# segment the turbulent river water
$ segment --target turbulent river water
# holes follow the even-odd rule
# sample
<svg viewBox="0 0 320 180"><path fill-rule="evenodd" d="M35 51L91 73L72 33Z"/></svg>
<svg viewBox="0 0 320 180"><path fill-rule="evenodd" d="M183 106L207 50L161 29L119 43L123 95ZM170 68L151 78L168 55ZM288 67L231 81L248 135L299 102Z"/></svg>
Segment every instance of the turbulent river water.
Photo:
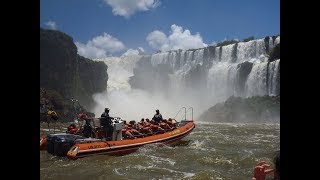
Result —
<svg viewBox="0 0 320 180"><path fill-rule="evenodd" d="M45 151L40 151L40 179L75 179L79 180L84 179L153 179L157 180L190 179L220 179L224 180L231 179L251 179L253 174L253 167L260 161L265 161L273 167L272 158L275 151L280 149L280 124L240 124L200 122L195 121L196 127L193 132L183 139L179 144L170 146L162 144L155 144L144 146L134 153L119 157L103 155L95 156L79 159L75 161L62 157L55 157ZM40 134L48 133L47 124L41 124ZM62 132L66 130L67 124L58 124L58 131Z"/></svg>

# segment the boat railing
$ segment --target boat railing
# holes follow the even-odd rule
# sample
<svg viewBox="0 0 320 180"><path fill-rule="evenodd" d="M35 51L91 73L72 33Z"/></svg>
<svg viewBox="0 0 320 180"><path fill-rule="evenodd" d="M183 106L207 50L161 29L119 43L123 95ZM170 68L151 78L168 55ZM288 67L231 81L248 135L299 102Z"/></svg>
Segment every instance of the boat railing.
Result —
<svg viewBox="0 0 320 180"><path fill-rule="evenodd" d="M188 110L186 107L182 107L178 112L174 118L175 119L179 113L180 113L183 108L184 110L184 119L183 119L179 122L178 123L178 127L182 126L189 122L192 122L193 120L193 107L189 107ZM187 120L187 113L191 108L191 115L192 119L191 120Z"/></svg>
<svg viewBox="0 0 320 180"><path fill-rule="evenodd" d="M183 108L180 108L176 115L175 115L173 119L175 119L181 111L181 110L185 108L186 107L181 107Z"/></svg>
<svg viewBox="0 0 320 180"><path fill-rule="evenodd" d="M191 119L193 122L193 107L189 107L187 111L189 111L191 108L192 116L191 114L192 119Z"/></svg>
<svg viewBox="0 0 320 180"><path fill-rule="evenodd" d="M187 121L187 113L191 108L191 119L192 117L191 121L193 121L193 107L189 107L188 110L186 107L182 107L182 108L180 108L176 115L175 115L173 119L175 119L181 111L183 109L184 109L184 119L182 120Z"/></svg>

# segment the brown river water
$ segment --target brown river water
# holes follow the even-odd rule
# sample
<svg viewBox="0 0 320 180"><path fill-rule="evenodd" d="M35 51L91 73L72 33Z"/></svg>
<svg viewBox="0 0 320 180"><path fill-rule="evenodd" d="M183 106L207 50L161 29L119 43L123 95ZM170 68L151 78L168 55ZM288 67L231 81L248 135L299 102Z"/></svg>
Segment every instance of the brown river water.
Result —
<svg viewBox="0 0 320 180"><path fill-rule="evenodd" d="M88 157L75 160L70 160L65 157L55 157L45 151L40 151L40 178L57 180L72 179L82 180L83 179L95 179L99 180L108 179L137 179L164 180L193 179L191 180L201 179L234 180L251 179L253 175L253 169L259 161L265 161L273 167L272 158L275 151L280 149L280 124L247 124L221 123L199 122L195 121L196 127L192 132L179 143L175 145L153 144L144 146L134 153L123 156L115 156L101 155ZM48 133L48 128L46 123L40 124L40 135ZM62 123L57 125L58 132L65 132L68 123ZM272 179L269 175L267 179Z"/></svg>

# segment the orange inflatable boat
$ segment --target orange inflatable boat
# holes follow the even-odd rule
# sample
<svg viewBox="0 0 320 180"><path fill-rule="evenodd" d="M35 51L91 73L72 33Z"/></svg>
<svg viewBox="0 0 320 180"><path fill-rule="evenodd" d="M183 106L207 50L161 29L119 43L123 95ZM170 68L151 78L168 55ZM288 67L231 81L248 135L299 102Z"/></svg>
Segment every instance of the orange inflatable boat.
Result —
<svg viewBox="0 0 320 180"><path fill-rule="evenodd" d="M178 127L174 130L163 133L145 137L133 139L118 140L110 141L92 141L88 140L84 141L79 141L70 148L67 153L67 158L74 160L80 158L95 155L124 155L136 151L140 147L147 144L156 143L168 143L168 144L172 143L177 142L189 134L195 127L194 121L182 120L184 121L179 122Z"/></svg>

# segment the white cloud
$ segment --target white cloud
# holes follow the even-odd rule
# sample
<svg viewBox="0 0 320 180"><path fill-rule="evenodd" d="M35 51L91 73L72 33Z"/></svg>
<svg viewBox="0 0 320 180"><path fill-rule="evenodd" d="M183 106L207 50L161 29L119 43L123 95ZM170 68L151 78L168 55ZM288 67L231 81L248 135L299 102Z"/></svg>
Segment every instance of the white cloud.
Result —
<svg viewBox="0 0 320 180"><path fill-rule="evenodd" d="M103 33L103 35L94 37L92 40L90 40L85 44L78 42L75 43L78 49L78 54L88 58L102 58L112 55L110 54L121 51L126 48L125 47L123 43L117 39L106 33Z"/></svg>
<svg viewBox="0 0 320 180"><path fill-rule="evenodd" d="M78 42L75 42L76 45L78 49L78 54L88 58L93 58L91 59L98 58L102 58L107 57L107 54L105 50L92 46L89 46L89 45Z"/></svg>
<svg viewBox="0 0 320 180"><path fill-rule="evenodd" d="M152 47L156 49L162 48L160 47L165 44L166 44L168 40L166 35L163 32L156 30L148 34L147 38L146 39L151 47Z"/></svg>
<svg viewBox="0 0 320 180"><path fill-rule="evenodd" d="M144 50L142 47L138 47L138 49L128 49L124 54L123 52L122 57L127 56L136 55L140 55L144 54L145 51Z"/></svg>
<svg viewBox="0 0 320 180"><path fill-rule="evenodd" d="M49 21L44 24L50 29L56 30L57 29L57 25L56 22L53 21Z"/></svg>
<svg viewBox="0 0 320 180"><path fill-rule="evenodd" d="M147 38L146 39L149 44L152 48L159 49L162 51L174 50L179 49L190 49L206 47L208 45L203 42L202 38L198 32L194 35L190 34L192 33L187 29L183 30L183 28L174 24L171 27L171 34L167 37L163 32L156 30L148 34Z"/></svg>
<svg viewBox="0 0 320 180"><path fill-rule="evenodd" d="M132 15L139 11L147 11L153 8L156 8L159 4L160 6L160 1L158 0L105 0L103 1L112 7L112 11L114 15L125 16L123 17L128 18Z"/></svg>

